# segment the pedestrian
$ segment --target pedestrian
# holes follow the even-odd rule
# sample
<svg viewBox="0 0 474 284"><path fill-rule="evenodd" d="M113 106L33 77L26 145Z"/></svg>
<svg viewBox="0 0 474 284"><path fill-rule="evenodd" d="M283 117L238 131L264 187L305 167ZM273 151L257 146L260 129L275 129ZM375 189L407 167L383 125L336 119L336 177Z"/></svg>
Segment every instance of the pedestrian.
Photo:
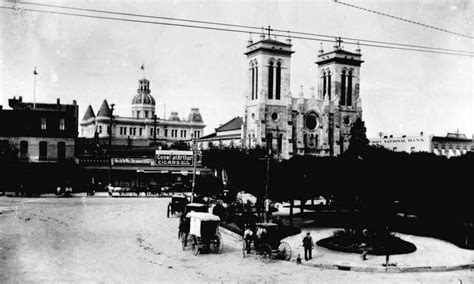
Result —
<svg viewBox="0 0 474 284"><path fill-rule="evenodd" d="M363 261L367 260L367 255L368 251L367 248L364 247L362 250L362 252L361 257Z"/></svg>
<svg viewBox="0 0 474 284"><path fill-rule="evenodd" d="M251 231L250 226L247 225L244 233L244 237L246 248L247 254L250 254L251 250L251 245L253 234L252 229Z"/></svg>
<svg viewBox="0 0 474 284"><path fill-rule="evenodd" d="M314 245L310 232L307 232L306 236L303 239L303 244L305 255L305 260L307 261L312 259L312 250L314 246Z"/></svg>

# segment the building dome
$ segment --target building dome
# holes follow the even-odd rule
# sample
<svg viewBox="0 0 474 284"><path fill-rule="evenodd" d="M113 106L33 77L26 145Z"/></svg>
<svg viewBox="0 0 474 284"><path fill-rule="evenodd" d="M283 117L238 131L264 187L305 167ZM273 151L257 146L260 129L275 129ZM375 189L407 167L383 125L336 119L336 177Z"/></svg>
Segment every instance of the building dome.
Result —
<svg viewBox="0 0 474 284"><path fill-rule="evenodd" d="M147 93L139 93L135 95L132 101L132 104L142 104L155 105L155 100L152 95L151 95Z"/></svg>
<svg viewBox="0 0 474 284"><path fill-rule="evenodd" d="M202 122L203 120L201 115L199 111L199 108L192 108L190 114L188 116L188 121L195 122Z"/></svg>

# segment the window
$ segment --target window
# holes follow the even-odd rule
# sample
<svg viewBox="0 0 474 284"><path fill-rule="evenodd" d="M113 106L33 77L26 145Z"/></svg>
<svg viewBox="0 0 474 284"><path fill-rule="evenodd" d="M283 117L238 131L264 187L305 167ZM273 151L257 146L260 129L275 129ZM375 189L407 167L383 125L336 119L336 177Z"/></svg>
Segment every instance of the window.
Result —
<svg viewBox="0 0 474 284"><path fill-rule="evenodd" d="M102 132L102 127L103 126L99 125L99 134L103 133Z"/></svg>
<svg viewBox="0 0 474 284"><path fill-rule="evenodd" d="M255 99L258 99L258 68L256 65L255 70Z"/></svg>
<svg viewBox="0 0 474 284"><path fill-rule="evenodd" d="M133 135L136 136L136 128L134 126L133 131Z"/></svg>
<svg viewBox="0 0 474 284"><path fill-rule="evenodd" d="M47 122L46 118L41 118L41 130L46 130L47 128Z"/></svg>
<svg viewBox="0 0 474 284"><path fill-rule="evenodd" d="M346 101L347 99L346 105L351 106L352 102L352 70L350 70L348 74L348 83L347 88Z"/></svg>
<svg viewBox="0 0 474 284"><path fill-rule="evenodd" d="M65 154L66 150L66 146L65 142L58 142L57 147L57 151L58 159L61 160L59 159L64 159L66 155Z"/></svg>
<svg viewBox="0 0 474 284"><path fill-rule="evenodd" d="M185 139L187 135L187 131L185 130L183 130L183 136Z"/></svg>
<svg viewBox="0 0 474 284"><path fill-rule="evenodd" d="M255 98L255 70L253 66L252 65L251 74L251 99L254 100Z"/></svg>
<svg viewBox="0 0 474 284"><path fill-rule="evenodd" d="M277 63L276 74L276 99L279 100L280 100L280 96L281 82L281 62L279 62Z"/></svg>
<svg viewBox="0 0 474 284"><path fill-rule="evenodd" d="M127 133L127 128L125 127L123 127L123 135L126 135Z"/></svg>
<svg viewBox="0 0 474 284"><path fill-rule="evenodd" d="M331 75L330 71L328 71L327 78L327 85L328 99L331 100Z"/></svg>
<svg viewBox="0 0 474 284"><path fill-rule="evenodd" d="M26 141L21 141L20 144L20 159L23 158L29 157L28 156L28 142Z"/></svg>
<svg viewBox="0 0 474 284"><path fill-rule="evenodd" d="M48 160L47 159L47 142L45 141L40 141L39 144L39 160L42 161Z"/></svg>
<svg viewBox="0 0 474 284"><path fill-rule="evenodd" d="M197 131L197 136L199 139L200 135L200 131Z"/></svg>
<svg viewBox="0 0 474 284"><path fill-rule="evenodd" d="M273 64L272 60L269 64L268 69L268 73L269 75L268 80L268 99L273 99L273 69Z"/></svg>
<svg viewBox="0 0 474 284"><path fill-rule="evenodd" d="M129 135L133 135L133 129L131 126L129 130Z"/></svg>
<svg viewBox="0 0 474 284"><path fill-rule="evenodd" d="M272 133L267 133L266 136L266 145L267 151L270 153L271 152L273 139Z"/></svg>
<svg viewBox="0 0 474 284"><path fill-rule="evenodd" d="M64 118L60 118L59 123L59 130L65 130L65 120Z"/></svg>
<svg viewBox="0 0 474 284"><path fill-rule="evenodd" d="M150 136L153 136L153 128L150 128Z"/></svg>
<svg viewBox="0 0 474 284"><path fill-rule="evenodd" d="M111 133L110 130L111 130L110 126L107 126L107 134L111 135L109 134Z"/></svg>
<svg viewBox="0 0 474 284"><path fill-rule="evenodd" d="M165 129L164 132L164 136L167 137L168 137L168 129Z"/></svg>
<svg viewBox="0 0 474 284"><path fill-rule="evenodd" d="M139 136L142 136L142 130L144 129L140 128L139 129Z"/></svg>
<svg viewBox="0 0 474 284"><path fill-rule="evenodd" d="M141 117L140 116L140 111L137 111L137 118Z"/></svg>
<svg viewBox="0 0 474 284"><path fill-rule="evenodd" d="M346 103L345 84L346 86L346 72L347 71L343 70L341 76L341 92L340 105L345 105Z"/></svg>
<svg viewBox="0 0 474 284"><path fill-rule="evenodd" d="M145 118L149 118L148 117L149 112L147 111L145 111Z"/></svg>
<svg viewBox="0 0 474 284"><path fill-rule="evenodd" d="M323 98L325 97L326 93L326 74L324 71L322 74L323 90Z"/></svg>
<svg viewBox="0 0 474 284"><path fill-rule="evenodd" d="M159 136L160 134L160 129L158 128L157 127L156 132L157 134L155 135Z"/></svg>

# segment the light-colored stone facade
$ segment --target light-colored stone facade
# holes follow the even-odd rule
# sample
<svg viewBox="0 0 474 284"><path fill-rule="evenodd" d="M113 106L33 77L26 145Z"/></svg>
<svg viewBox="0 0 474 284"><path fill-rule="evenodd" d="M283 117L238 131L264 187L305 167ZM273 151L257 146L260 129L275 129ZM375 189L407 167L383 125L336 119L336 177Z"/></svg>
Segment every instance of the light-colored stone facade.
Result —
<svg viewBox="0 0 474 284"><path fill-rule="evenodd" d="M171 112L169 118L159 118L155 116L155 99L151 96L150 82L144 78L139 81L139 86L137 92L132 101L132 117L121 117L115 115L105 99L96 116L90 105L80 124L81 128L80 137L91 138L97 136L99 138L109 138L109 133L110 125L112 125L112 144L119 145L126 145L131 143L136 146L147 146L156 139L157 142L169 144L182 141L189 143L192 139L202 137L205 125L198 108L192 108L190 113L187 118L180 118L177 112Z"/></svg>
<svg viewBox="0 0 474 284"><path fill-rule="evenodd" d="M305 98L302 90L295 99L290 92L290 77L292 48L291 39L284 43L262 36L260 41L254 43L250 41L246 52L248 63L248 91L246 95L246 102L243 126L243 135L242 140L245 147L254 147L258 145L272 148L272 154L284 159L297 155L338 156L348 149L351 124L358 118L362 118L362 108L359 91L361 56L359 48L355 53L346 51L338 44L334 46L334 50L327 52L320 50L317 63L318 67L316 78L318 88L317 92L312 88L310 98Z"/></svg>

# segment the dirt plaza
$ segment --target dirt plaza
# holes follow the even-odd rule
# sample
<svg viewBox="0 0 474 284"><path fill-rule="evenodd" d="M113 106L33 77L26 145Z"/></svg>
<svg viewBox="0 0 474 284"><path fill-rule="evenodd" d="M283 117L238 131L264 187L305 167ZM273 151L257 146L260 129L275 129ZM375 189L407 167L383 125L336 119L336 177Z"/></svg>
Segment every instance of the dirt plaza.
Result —
<svg viewBox="0 0 474 284"><path fill-rule="evenodd" d="M398 273L378 273L330 270L276 260L264 264L255 256L243 258L239 239L223 232L224 249L222 254L201 254L195 257L189 249L183 251L177 236L179 218L175 216L171 218L166 218L166 207L170 198L109 198L105 197L43 198L15 198L2 196L0 200L0 206L3 210L0 216L0 282L90 282L121 283L128 282L139 283L162 282L271 282L366 283L370 282L387 283L474 283L473 270L463 270L446 272Z"/></svg>

